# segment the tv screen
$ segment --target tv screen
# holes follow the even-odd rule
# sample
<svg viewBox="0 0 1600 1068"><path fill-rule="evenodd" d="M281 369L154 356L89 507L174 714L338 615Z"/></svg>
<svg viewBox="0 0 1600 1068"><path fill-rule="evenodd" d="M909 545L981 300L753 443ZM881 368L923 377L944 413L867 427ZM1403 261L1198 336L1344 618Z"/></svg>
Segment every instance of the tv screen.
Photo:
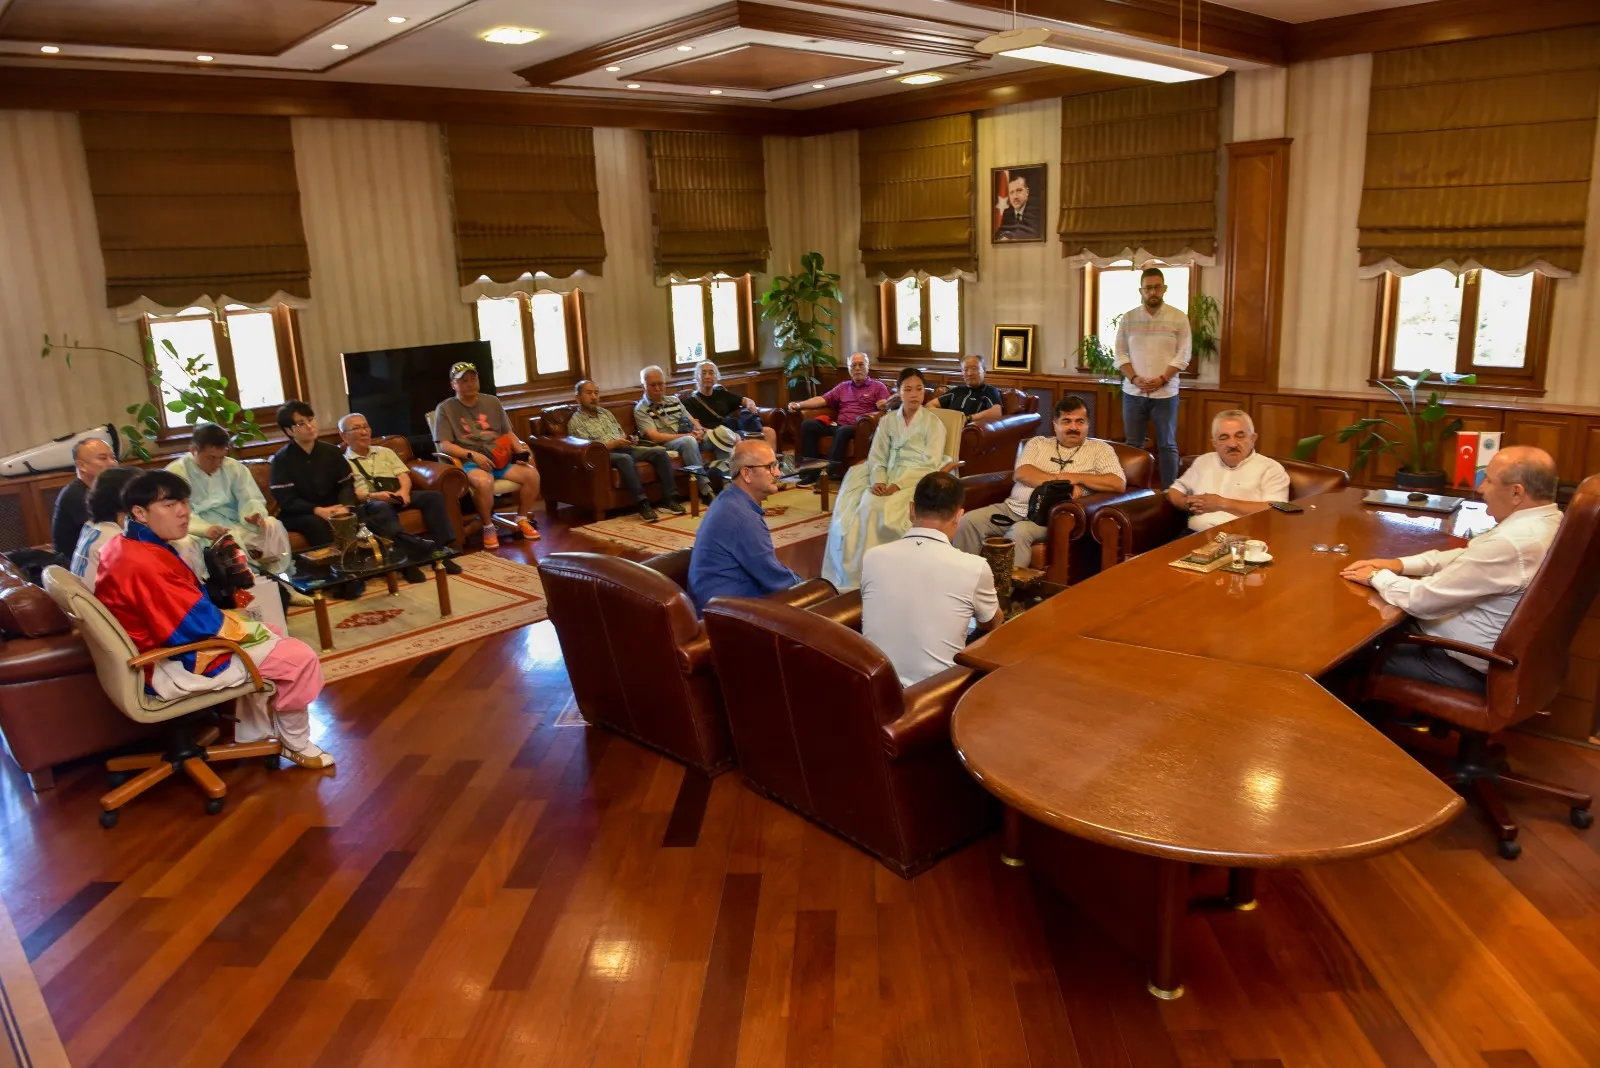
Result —
<svg viewBox="0 0 1600 1068"><path fill-rule="evenodd" d="M444 344L343 353L343 369L350 411L366 415L376 439L393 434L425 439L430 433L426 417L443 400L450 396L449 369L455 362L468 361L477 367L482 391L492 393L495 387L491 345L486 341L469 341Z"/></svg>

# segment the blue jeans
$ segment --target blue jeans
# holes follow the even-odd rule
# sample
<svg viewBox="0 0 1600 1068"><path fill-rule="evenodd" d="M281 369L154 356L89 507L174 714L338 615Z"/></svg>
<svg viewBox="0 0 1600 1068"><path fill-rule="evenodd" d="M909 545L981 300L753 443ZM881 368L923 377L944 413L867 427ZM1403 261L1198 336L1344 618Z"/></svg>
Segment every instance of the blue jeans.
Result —
<svg viewBox="0 0 1600 1068"><path fill-rule="evenodd" d="M1124 393L1122 397L1125 444L1139 448L1144 447L1148 428L1153 428L1156 445L1161 488L1165 490L1179 475L1179 452L1176 439L1178 396L1158 399Z"/></svg>

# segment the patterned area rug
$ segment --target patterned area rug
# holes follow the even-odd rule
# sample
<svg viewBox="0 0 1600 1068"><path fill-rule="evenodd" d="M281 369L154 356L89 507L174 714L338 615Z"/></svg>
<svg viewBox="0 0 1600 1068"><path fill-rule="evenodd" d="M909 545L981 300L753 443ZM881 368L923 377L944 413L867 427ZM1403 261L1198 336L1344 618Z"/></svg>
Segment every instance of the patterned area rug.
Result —
<svg viewBox="0 0 1600 1068"><path fill-rule="evenodd" d="M413 585L400 581L398 595L390 596L383 580L368 580L365 595L356 601L329 600L334 649L320 655L324 679L329 682L430 653L548 618L547 605L536 568L479 552L457 558L464 573L449 580L452 615L441 619L435 582ZM290 633L316 649L320 648L314 609L292 607L287 616Z"/></svg>
<svg viewBox="0 0 1600 1068"><path fill-rule="evenodd" d="M588 536L653 553L662 553L692 547L698 527L705 514L702 508L701 517L671 517L654 524L647 523L636 514L608 519L576 528L578 532ZM774 547L779 548L826 535L832 514L821 512L819 495L806 488L796 488L774 494L764 503L768 511L778 513L767 515L766 522L772 533ZM833 505L837 488L836 483L830 488L829 505Z"/></svg>
<svg viewBox="0 0 1600 1068"><path fill-rule="evenodd" d="M6 911L0 905L0 1068L70 1068L64 1048L46 1008L42 993Z"/></svg>

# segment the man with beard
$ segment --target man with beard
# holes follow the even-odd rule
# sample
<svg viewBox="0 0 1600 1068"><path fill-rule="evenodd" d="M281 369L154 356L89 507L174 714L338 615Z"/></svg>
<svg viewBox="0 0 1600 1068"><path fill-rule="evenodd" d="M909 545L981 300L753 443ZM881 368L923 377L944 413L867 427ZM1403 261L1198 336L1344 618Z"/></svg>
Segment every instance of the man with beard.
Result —
<svg viewBox="0 0 1600 1068"><path fill-rule="evenodd" d="M1256 432L1249 414L1240 410L1226 410L1215 416L1212 425L1213 451L1197 457L1187 470L1166 490L1167 497L1175 507L1189 513L1188 528L1193 531L1205 530L1267 508L1268 502L1289 500L1290 480L1285 468L1275 460L1255 452Z"/></svg>
<svg viewBox="0 0 1600 1068"><path fill-rule="evenodd" d="M1190 363L1192 343L1190 324L1185 313L1164 303L1166 288L1162 271L1151 266L1142 272L1140 289L1142 304L1119 317L1114 349L1119 370L1123 376L1123 415L1126 444L1143 449L1148 427L1154 432L1162 488L1170 485L1178 473L1179 453L1176 439L1179 375Z"/></svg>

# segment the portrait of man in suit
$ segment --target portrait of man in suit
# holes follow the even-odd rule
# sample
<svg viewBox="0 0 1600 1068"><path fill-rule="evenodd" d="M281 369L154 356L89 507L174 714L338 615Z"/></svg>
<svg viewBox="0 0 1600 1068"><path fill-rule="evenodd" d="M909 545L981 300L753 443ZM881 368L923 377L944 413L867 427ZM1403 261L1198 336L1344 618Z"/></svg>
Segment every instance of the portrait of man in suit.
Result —
<svg viewBox="0 0 1600 1068"><path fill-rule="evenodd" d="M1021 167L995 168L992 173L996 199L993 212L991 241L996 243L1043 241L1045 232L1046 188L1047 165L1039 164Z"/></svg>

